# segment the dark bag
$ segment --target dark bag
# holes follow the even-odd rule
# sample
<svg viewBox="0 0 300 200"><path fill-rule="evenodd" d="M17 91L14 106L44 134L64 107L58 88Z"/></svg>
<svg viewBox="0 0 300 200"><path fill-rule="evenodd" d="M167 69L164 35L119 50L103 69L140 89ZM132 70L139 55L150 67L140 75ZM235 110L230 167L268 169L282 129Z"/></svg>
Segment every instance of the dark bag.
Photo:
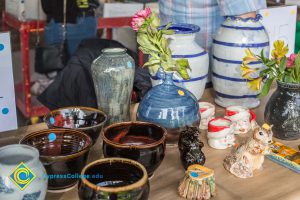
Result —
<svg viewBox="0 0 300 200"><path fill-rule="evenodd" d="M68 59L68 54L66 42L65 40L63 44L55 44L45 47L41 47L40 44L37 44L35 50L36 50L35 55L35 71L38 73L42 73L46 74L54 71L58 71L62 70L67 63Z"/></svg>
<svg viewBox="0 0 300 200"><path fill-rule="evenodd" d="M67 0L64 0L64 9L63 13L64 17L64 21L62 26L63 30L63 38L62 43L49 45L50 46L42 47L40 44L40 37L38 32L39 28L39 10L38 12L37 33L37 37L35 57L35 71L38 73L42 73L46 74L54 71L58 71L62 70L67 63L69 57L68 54L67 44L66 37L66 8Z"/></svg>

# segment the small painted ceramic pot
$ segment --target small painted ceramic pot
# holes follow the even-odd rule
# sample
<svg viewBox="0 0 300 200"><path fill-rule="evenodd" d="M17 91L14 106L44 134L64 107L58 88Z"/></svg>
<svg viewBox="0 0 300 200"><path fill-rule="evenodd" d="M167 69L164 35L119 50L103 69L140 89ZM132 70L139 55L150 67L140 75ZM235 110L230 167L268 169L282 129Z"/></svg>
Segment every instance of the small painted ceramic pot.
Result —
<svg viewBox="0 0 300 200"><path fill-rule="evenodd" d="M86 163L89 151L92 145L92 141L90 137L83 132L73 130L63 129L46 129L48 130L43 130L29 134L20 140L20 144L26 144L34 147L38 149L40 154L40 158L47 172L48 176L48 190L62 190L69 189L73 186L78 182L80 173L82 169Z"/></svg>
<svg viewBox="0 0 300 200"><path fill-rule="evenodd" d="M30 146L26 145L19 144L9 145L0 148L0 168L1 166L0 175L0 200L44 200L47 190L47 175L45 169L39 159L39 154L38 150Z"/></svg>
<svg viewBox="0 0 300 200"><path fill-rule="evenodd" d="M79 191L78 191L80 200L94 200L99 199L104 200L147 200L148 198L150 188L146 169L139 163L135 161L129 159L121 158L108 158L95 161L89 164L82 170L81 175L81 179L79 183Z"/></svg>
<svg viewBox="0 0 300 200"><path fill-rule="evenodd" d="M235 143L234 129L234 125L232 124L231 120L224 118L215 118L211 120L210 120L208 124L208 134L207 134L209 146L216 149L225 149L234 145Z"/></svg>
<svg viewBox="0 0 300 200"><path fill-rule="evenodd" d="M86 107L63 107L65 108L60 108L52 111L47 114L44 118L44 122L47 124L48 128L57 128L72 129L85 132L87 134L92 138L93 144L96 142L100 134L107 119L107 115L100 110L94 108Z"/></svg>
<svg viewBox="0 0 300 200"><path fill-rule="evenodd" d="M230 119L235 127L234 134L244 134L248 132L252 127L255 122L256 118L256 117L255 113L251 110L245 107L241 106L230 106L225 109L225 118L226 118Z"/></svg>
<svg viewBox="0 0 300 200"><path fill-rule="evenodd" d="M216 186L215 182L214 171L210 169L200 165L195 164L190 166L189 166L186 172L185 171L185 176L183 180L181 181L179 186L178 189L179 195L184 198L194 200L205 200L209 199L215 195Z"/></svg>
<svg viewBox="0 0 300 200"><path fill-rule="evenodd" d="M199 102L199 107L201 115L201 120L199 128L202 129L206 130L208 127L208 123L213 117L214 119L215 113L215 106L212 104L208 102Z"/></svg>
<svg viewBox="0 0 300 200"><path fill-rule="evenodd" d="M131 159L137 161L142 164L147 170L149 176L152 176L154 172L159 166L164 158L165 154L166 142L166 136L167 132L166 129L158 125L152 123L136 121L137 122L126 122L116 123L109 126L105 128L101 135L103 139L103 151L104 157L121 157Z"/></svg>

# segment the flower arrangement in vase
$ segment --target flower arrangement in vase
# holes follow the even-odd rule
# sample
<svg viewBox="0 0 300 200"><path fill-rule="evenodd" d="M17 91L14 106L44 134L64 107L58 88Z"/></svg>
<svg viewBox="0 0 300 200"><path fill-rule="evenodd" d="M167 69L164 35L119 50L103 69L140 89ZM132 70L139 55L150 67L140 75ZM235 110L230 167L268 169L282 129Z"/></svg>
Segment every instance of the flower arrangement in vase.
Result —
<svg viewBox="0 0 300 200"><path fill-rule="evenodd" d="M169 34L173 34L175 30L168 30L169 24L163 27L159 27L160 21L157 14L153 13L149 7L136 13L132 20L132 28L137 31L137 41L140 46L139 49L145 54L149 54L150 56L149 61L144 64L144 66L148 66L150 72L154 72L164 80L162 84L156 85L149 90L140 103L137 112L137 120L140 121L150 122L158 124L167 129L167 144L177 145L180 133L187 126L199 127L200 119L199 106L196 97L191 92L184 88L176 86L173 81L173 76L174 72L182 77L182 79L191 79L187 71L190 68L188 60L184 58L173 60L171 51L168 45L167 39L162 35Z"/></svg>
<svg viewBox="0 0 300 200"><path fill-rule="evenodd" d="M263 50L260 55L256 55L248 49L246 51L246 55L243 59L243 63L241 66L242 76L249 80L248 85L252 90L261 91L259 97L266 96L269 92L273 81L276 80L278 86L276 91L272 95L267 103L264 115L266 122L274 125L273 129L274 136L281 139L291 140L300 138L300 52L297 54L291 54L288 58L286 55L288 52L288 47L282 40L278 40L273 43L274 48L271 54L271 58L264 57ZM262 70L251 68L246 64L254 61L261 61L265 66Z"/></svg>
<svg viewBox="0 0 300 200"><path fill-rule="evenodd" d="M131 23L132 27L137 33L137 41L139 45L139 49L145 54L150 55L148 62L145 63L144 66L148 66L150 73L156 73L161 66L164 71L176 71L182 78L186 80L190 78L187 70L190 69L189 63L187 59L183 58L179 59L173 59L171 50L168 46L168 40L162 35L169 35L174 34L174 30L167 30L172 25L170 23L163 27L160 27L160 20L157 14L151 11L148 7L136 13L132 19Z"/></svg>

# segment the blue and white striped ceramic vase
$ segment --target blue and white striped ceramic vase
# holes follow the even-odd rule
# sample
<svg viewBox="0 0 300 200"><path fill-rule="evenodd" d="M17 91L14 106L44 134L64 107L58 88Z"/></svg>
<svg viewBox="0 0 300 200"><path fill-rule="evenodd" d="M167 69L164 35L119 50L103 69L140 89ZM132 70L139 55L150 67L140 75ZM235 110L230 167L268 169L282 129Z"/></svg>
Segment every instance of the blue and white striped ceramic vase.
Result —
<svg viewBox="0 0 300 200"><path fill-rule="evenodd" d="M200 124L200 117L199 106L197 100L193 94L187 90L183 88L179 87L175 85L172 78L174 72L166 72L164 81L163 83L152 88L144 97L140 103L137 112L137 120L155 123L160 125L167 129L167 144L178 144L179 135L181 131L185 129L186 126L193 126L198 127Z"/></svg>
<svg viewBox="0 0 300 200"><path fill-rule="evenodd" d="M224 23L222 24L213 41L212 60L213 60L212 79L213 84L216 94L215 102L222 107L226 107L236 105L252 108L259 106L260 102L257 97L259 92L251 90L247 85L247 80L242 78L241 75L240 65L242 64L242 60L245 55L245 50L248 48L256 54L260 54L261 50L263 49L266 56L269 56L269 40L267 32L261 23L260 24L261 15L258 15L254 18L243 19L236 17L226 17ZM259 62L253 62L248 64L250 68L260 68L264 66Z"/></svg>
<svg viewBox="0 0 300 200"><path fill-rule="evenodd" d="M196 43L195 38L196 33L200 31L199 26L191 24L172 24L169 29L174 30L176 34L172 35L167 35L169 46L172 52L172 57L175 59L185 58L188 59L191 68L192 69L188 71L190 78L189 80L184 80L176 73L173 78L175 84L188 90L199 100L201 98L204 91L207 80L208 72L209 60L208 53L201 47ZM154 86L162 83L162 79L158 76L154 74L151 74L151 79L153 87Z"/></svg>

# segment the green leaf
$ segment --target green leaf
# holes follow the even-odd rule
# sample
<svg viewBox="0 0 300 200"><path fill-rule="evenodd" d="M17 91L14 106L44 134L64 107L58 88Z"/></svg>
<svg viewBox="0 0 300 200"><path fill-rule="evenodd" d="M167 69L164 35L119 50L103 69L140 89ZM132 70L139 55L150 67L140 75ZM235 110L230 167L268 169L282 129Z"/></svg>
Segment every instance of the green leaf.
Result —
<svg viewBox="0 0 300 200"><path fill-rule="evenodd" d="M287 63L287 58L285 57L283 57L280 62L279 67L279 71L282 73L284 73Z"/></svg>
<svg viewBox="0 0 300 200"><path fill-rule="evenodd" d="M168 30L172 23L172 22L168 23L164 28L166 30Z"/></svg>
<svg viewBox="0 0 300 200"><path fill-rule="evenodd" d="M155 57L153 60L153 58L148 61L149 62L144 63L143 67L144 66L149 66L156 65L160 64L160 60L159 59L155 59Z"/></svg>
<svg viewBox="0 0 300 200"><path fill-rule="evenodd" d="M176 66L178 66L177 71L184 80L186 80L190 79L189 75L188 74L187 69L190 69L189 63L187 59L180 59L176 60Z"/></svg>
<svg viewBox="0 0 300 200"><path fill-rule="evenodd" d="M268 78L265 82L261 92L259 96L259 98L264 97L262 96L267 96L267 94L268 94L273 81L274 81L274 78Z"/></svg>
<svg viewBox="0 0 300 200"><path fill-rule="evenodd" d="M263 77L268 74L271 70L272 69L269 68L265 69L261 71L260 72L259 76L262 77Z"/></svg>
<svg viewBox="0 0 300 200"><path fill-rule="evenodd" d="M174 30L162 30L162 33L166 35L173 35L175 33Z"/></svg>
<svg viewBox="0 0 300 200"><path fill-rule="evenodd" d="M189 61L186 59L178 59L177 58L176 63L178 66L186 68L191 70L190 66L189 65Z"/></svg>
<svg viewBox="0 0 300 200"><path fill-rule="evenodd" d="M264 62L265 63L266 62L265 58L266 59L264 55L264 50L262 48L260 55L260 57L263 63Z"/></svg>

